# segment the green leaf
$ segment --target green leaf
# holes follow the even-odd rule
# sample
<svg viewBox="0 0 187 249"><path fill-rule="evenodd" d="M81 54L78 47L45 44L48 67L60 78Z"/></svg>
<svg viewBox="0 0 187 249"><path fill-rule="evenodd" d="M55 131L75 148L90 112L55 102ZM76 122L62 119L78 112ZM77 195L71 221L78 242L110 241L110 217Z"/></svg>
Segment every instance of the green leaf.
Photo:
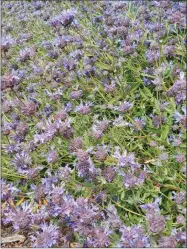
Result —
<svg viewBox="0 0 187 249"><path fill-rule="evenodd" d="M112 67L109 65L105 64L101 62L96 62L96 66L101 69L112 71L113 71Z"/></svg>
<svg viewBox="0 0 187 249"><path fill-rule="evenodd" d="M169 129L169 127L168 124L162 132L162 135L163 139L166 139L168 135Z"/></svg>

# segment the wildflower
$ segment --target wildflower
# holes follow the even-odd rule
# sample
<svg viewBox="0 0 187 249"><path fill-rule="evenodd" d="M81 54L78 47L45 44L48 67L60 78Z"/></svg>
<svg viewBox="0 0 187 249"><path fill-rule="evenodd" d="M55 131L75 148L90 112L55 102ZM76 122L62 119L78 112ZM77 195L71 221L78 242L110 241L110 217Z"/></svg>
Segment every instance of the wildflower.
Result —
<svg viewBox="0 0 187 249"><path fill-rule="evenodd" d="M59 233L58 228L57 226L51 224L47 225L46 223L42 223L40 226L41 231L37 231L34 235L31 236L32 243L33 241L32 247L41 248L43 248L47 247L48 248L56 245L58 241L59 237Z"/></svg>
<svg viewBox="0 0 187 249"><path fill-rule="evenodd" d="M84 115L86 115L90 113L91 111L90 106L94 105L90 102L84 104L82 103L78 106L75 108L75 112L78 112Z"/></svg>
<svg viewBox="0 0 187 249"><path fill-rule="evenodd" d="M26 153L25 152L21 152L15 155L13 160L12 161L12 165L16 166L18 170L22 170L26 169L32 164L32 160L30 156Z"/></svg>
<svg viewBox="0 0 187 249"><path fill-rule="evenodd" d="M125 112L130 108L134 105L133 104L127 101L124 101L122 105L121 103L118 107L114 108L120 112L124 113Z"/></svg>
<svg viewBox="0 0 187 249"><path fill-rule="evenodd" d="M108 181L106 182L112 182L114 179L116 175L115 169L112 167L106 167L102 172L103 177Z"/></svg>
<svg viewBox="0 0 187 249"><path fill-rule="evenodd" d="M168 236L165 236L161 237L158 241L159 242L158 247L161 248L176 248L176 241L175 236L171 236L173 235L166 237Z"/></svg>
<svg viewBox="0 0 187 249"><path fill-rule="evenodd" d="M173 192L173 194L172 198L176 204L180 204L184 203L184 202L186 199L186 193L184 192L178 192L180 193Z"/></svg>
<svg viewBox="0 0 187 249"><path fill-rule="evenodd" d="M20 83L21 78L18 73L15 73L17 72L13 70L10 74L8 73L2 76L2 90L15 87L17 85Z"/></svg>
<svg viewBox="0 0 187 249"><path fill-rule="evenodd" d="M139 248L150 247L150 244L147 236L145 236L144 231L144 229L138 226L129 227L123 226L122 226L120 230L122 233L122 235L120 241L120 246L118 247L133 248Z"/></svg>
<svg viewBox="0 0 187 249"><path fill-rule="evenodd" d="M55 163L58 159L58 153L56 151L52 150L53 151L49 151L47 157L47 162L50 163Z"/></svg>
<svg viewBox="0 0 187 249"><path fill-rule="evenodd" d="M166 118L164 116L160 116L156 115L157 116L153 116L152 119L153 125L158 128L160 127L160 125L164 124L166 122Z"/></svg>
<svg viewBox="0 0 187 249"><path fill-rule="evenodd" d="M80 149L82 149L83 145L83 142L81 137L76 137L78 138L73 138L75 139L71 140L69 148L71 152L74 152Z"/></svg>
<svg viewBox="0 0 187 249"><path fill-rule="evenodd" d="M150 231L154 233L158 233L162 231L165 227L165 221L164 217L157 214L152 214L148 213L147 216L146 216L149 223Z"/></svg>
<svg viewBox="0 0 187 249"><path fill-rule="evenodd" d="M82 96L83 92L82 90L78 90L76 91L72 91L69 96L71 100L72 99L74 100L77 99L78 99Z"/></svg>
<svg viewBox="0 0 187 249"><path fill-rule="evenodd" d="M27 124L22 122L19 122L16 128L16 132L19 134L26 135L27 134L29 129Z"/></svg>
<svg viewBox="0 0 187 249"><path fill-rule="evenodd" d="M2 51L7 52L15 42L15 40L9 35L5 36L3 36L1 42L1 50L4 50Z"/></svg>
<svg viewBox="0 0 187 249"><path fill-rule="evenodd" d="M19 230L24 231L24 230L29 228L31 221L31 217L32 213L31 204L29 204L26 202L25 202L21 204L22 205L18 207L17 206L15 210L10 210L10 212L5 216L8 216L7 219L11 222L13 226L16 231ZM6 221L6 217L5 220Z"/></svg>
<svg viewBox="0 0 187 249"><path fill-rule="evenodd" d="M54 118L56 119L65 120L67 117L67 112L64 110L60 110L60 111L56 113L58 114L55 114Z"/></svg>
<svg viewBox="0 0 187 249"><path fill-rule="evenodd" d="M144 128L145 124L146 124L144 119L142 118L143 119L139 118L135 118L134 120L133 127L135 131L140 131Z"/></svg>
<svg viewBox="0 0 187 249"><path fill-rule="evenodd" d="M37 109L37 105L32 101L28 101L23 104L25 105L21 107L21 110L23 114L29 116L35 114L35 113Z"/></svg>
<svg viewBox="0 0 187 249"><path fill-rule="evenodd" d="M7 184L5 180L3 178L1 181L1 199L2 201L6 201L10 198L15 198L11 195L14 194L19 191L18 190L18 189L14 187L12 183L8 184L10 183Z"/></svg>
<svg viewBox="0 0 187 249"><path fill-rule="evenodd" d="M33 48L29 48L27 47L22 50L20 50L19 55L19 60L22 62L24 62L30 59L32 58L30 57L33 57L35 53L35 50Z"/></svg>
<svg viewBox="0 0 187 249"><path fill-rule="evenodd" d="M107 158L108 154L107 155L107 150L106 146L98 146L98 148L96 152L95 151L95 156L98 161L103 161Z"/></svg>

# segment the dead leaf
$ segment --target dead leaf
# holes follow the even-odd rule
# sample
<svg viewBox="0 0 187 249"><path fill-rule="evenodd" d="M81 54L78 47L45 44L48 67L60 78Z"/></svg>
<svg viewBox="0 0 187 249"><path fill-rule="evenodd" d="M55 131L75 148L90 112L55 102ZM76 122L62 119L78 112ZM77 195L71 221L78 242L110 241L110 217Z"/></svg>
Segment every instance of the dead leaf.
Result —
<svg viewBox="0 0 187 249"><path fill-rule="evenodd" d="M22 242L26 239L25 236L16 234L16 235L11 236L9 237L1 238L1 244L9 243L18 241Z"/></svg>

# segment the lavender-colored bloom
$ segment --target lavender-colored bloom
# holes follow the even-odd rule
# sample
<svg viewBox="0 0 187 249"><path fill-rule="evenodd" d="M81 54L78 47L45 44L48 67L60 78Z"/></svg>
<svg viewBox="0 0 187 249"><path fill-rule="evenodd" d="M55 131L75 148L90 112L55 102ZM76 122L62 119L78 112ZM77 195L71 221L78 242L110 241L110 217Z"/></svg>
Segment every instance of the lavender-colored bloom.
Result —
<svg viewBox="0 0 187 249"><path fill-rule="evenodd" d="M108 230L107 232L105 228L105 230L101 228L97 228L97 227L93 229L92 233L90 238L86 238L88 239L86 241L90 248L91 247L97 248L99 247L103 248L108 247L110 241L109 239L109 235Z"/></svg>
<svg viewBox="0 0 187 249"><path fill-rule="evenodd" d="M25 105L21 107L21 110L23 114L28 116L32 115L36 112L37 108L37 105L32 101L28 101L23 104Z"/></svg>
<svg viewBox="0 0 187 249"><path fill-rule="evenodd" d="M141 131L144 127L146 123L144 119L142 118L135 118L134 120L133 127L135 131Z"/></svg>
<svg viewBox="0 0 187 249"><path fill-rule="evenodd" d="M5 36L3 36L1 42L1 49L5 52L7 52L10 48L15 42L15 40L9 35Z"/></svg>
<svg viewBox="0 0 187 249"><path fill-rule="evenodd" d="M65 167L63 167L59 168L58 173L57 171L57 176L61 179L63 179L63 181L68 181L69 178L71 173L72 173L72 171L70 167L69 168L67 164Z"/></svg>
<svg viewBox="0 0 187 249"><path fill-rule="evenodd" d="M14 187L12 183L8 183L8 185L4 179L2 179L1 182L1 199L2 201L6 201L10 198L15 198L11 195L17 193L19 190L18 189Z"/></svg>
<svg viewBox="0 0 187 249"><path fill-rule="evenodd" d="M74 152L78 150L78 149L82 149L83 147L83 142L81 137L76 137L78 138L73 138L75 139L71 140L69 148L71 152Z"/></svg>
<svg viewBox="0 0 187 249"><path fill-rule="evenodd" d="M46 196L46 191L47 193L45 186L41 184L40 184L36 186L33 184L31 184L31 187L34 191L34 200L39 203L39 201Z"/></svg>
<svg viewBox="0 0 187 249"><path fill-rule="evenodd" d="M5 152L8 154L14 154L19 152L20 150L20 148L18 144L10 144L5 147Z"/></svg>
<svg viewBox="0 0 187 249"><path fill-rule="evenodd" d="M52 150L53 151L49 151L47 157L47 162L50 163L55 163L58 159L58 153L56 151Z"/></svg>
<svg viewBox="0 0 187 249"><path fill-rule="evenodd" d="M13 70L10 74L6 74L2 76L2 90L9 88L13 88L14 87L20 83L21 78L16 71Z"/></svg>
<svg viewBox="0 0 187 249"><path fill-rule="evenodd" d="M166 236L161 237L158 241L159 242L158 247L161 248L176 248L176 240L175 236L172 235L168 237Z"/></svg>
<svg viewBox="0 0 187 249"><path fill-rule="evenodd" d="M53 44L54 42L54 45L62 49L67 46L67 42L65 38L63 37L57 37L56 39L55 37Z"/></svg>
<svg viewBox="0 0 187 249"><path fill-rule="evenodd" d="M124 101L122 105L121 103L118 107L114 108L120 112L124 113L125 112L130 108L134 105L133 104L127 101Z"/></svg>
<svg viewBox="0 0 187 249"><path fill-rule="evenodd" d="M157 198L158 199L154 199L156 200L152 203L145 204L140 206L142 209L147 210L145 211L149 214L156 214L154 213L159 214L160 212L159 204L161 201L161 199Z"/></svg>
<svg viewBox="0 0 187 249"><path fill-rule="evenodd" d="M180 163L184 162L186 160L186 156L183 154L177 153L179 154L175 156L176 161Z"/></svg>
<svg viewBox="0 0 187 249"><path fill-rule="evenodd" d="M29 128L27 124L23 122L19 122L17 126L16 125L16 130L17 134L19 134L26 135L28 132Z"/></svg>
<svg viewBox="0 0 187 249"><path fill-rule="evenodd" d="M166 120L165 116L160 116L156 115L152 117L152 122L155 127L159 128L160 126L166 122Z"/></svg>
<svg viewBox="0 0 187 249"><path fill-rule="evenodd" d="M82 103L78 106L75 108L75 112L78 112L84 115L86 115L90 113L91 111L90 106L92 106L94 105L90 102L84 104Z"/></svg>
<svg viewBox="0 0 187 249"><path fill-rule="evenodd" d="M148 213L147 215L147 219L149 223L150 231L153 233L158 233L162 231L165 227L165 220L163 216L156 214L152 214Z"/></svg>
<svg viewBox="0 0 187 249"><path fill-rule="evenodd" d="M70 99L74 99L72 100L77 99L78 99L82 96L83 92L82 90L76 90L78 91L74 91L70 92L70 96L69 94Z"/></svg>
<svg viewBox="0 0 187 249"><path fill-rule="evenodd" d="M46 221L49 217L49 215L45 206L43 206L39 209L38 209L36 213L32 214L31 219L32 217L32 223L36 225L40 225L41 223Z"/></svg>
<svg viewBox="0 0 187 249"><path fill-rule="evenodd" d="M180 193L173 192L173 194L174 194L172 198L173 200L176 204L180 204L184 203L184 202L186 199L186 193L184 192L178 192Z"/></svg>
<svg viewBox="0 0 187 249"><path fill-rule="evenodd" d="M118 147L117 146L113 156L115 158L118 160L118 166L122 167L126 167L130 166L132 170L139 168L140 168L140 165L135 162L135 158L134 153L129 153L128 155L126 150L124 150L122 154L120 152Z"/></svg>
<svg viewBox="0 0 187 249"><path fill-rule="evenodd" d="M116 172L114 168L112 167L106 167L102 172L102 176L105 178L107 182L112 182L114 179L116 175Z"/></svg>
<svg viewBox="0 0 187 249"><path fill-rule="evenodd" d="M178 216L177 217L177 223L180 224L185 224L185 217L181 215L180 215Z"/></svg>
<svg viewBox="0 0 187 249"><path fill-rule="evenodd" d="M97 147L97 151L94 153L97 160L99 161L103 161L107 158L108 154L107 152L108 150L106 146L105 145L103 146L99 146Z"/></svg>
<svg viewBox="0 0 187 249"><path fill-rule="evenodd" d="M32 213L31 204L29 204L26 202L22 203L21 206L17 207L16 207L15 211L14 209L11 209L9 213L6 214L8 220L11 221L11 222L13 226L16 231L19 230L24 230L28 228L29 228L31 221L31 215ZM5 221L6 223L6 219L5 217Z"/></svg>
<svg viewBox="0 0 187 249"><path fill-rule="evenodd" d="M65 104L64 108L66 112L70 112L73 108L73 106L71 102L69 102Z"/></svg>
<svg viewBox="0 0 187 249"><path fill-rule="evenodd" d="M144 233L144 229L138 226L129 227L123 226L122 227L120 230L122 233L122 234L120 242L120 247L129 248L139 248L150 247L150 244L148 238Z"/></svg>
<svg viewBox="0 0 187 249"><path fill-rule="evenodd" d="M45 223L44 223L40 225L41 231L37 231L34 236L33 234L31 237L32 243L33 241L32 247L40 248L44 248L46 247L48 248L56 245L59 239L59 234L58 227L54 225L50 224L48 225Z"/></svg>
<svg viewBox="0 0 187 249"><path fill-rule="evenodd" d="M65 120L68 116L66 111L62 109L63 110L58 111L57 114L55 114L54 118L56 119Z"/></svg>
<svg viewBox="0 0 187 249"><path fill-rule="evenodd" d="M186 238L186 232L184 231L181 231L177 232L175 236L176 236L176 239L177 243L185 245L183 246L185 247L187 239Z"/></svg>
<svg viewBox="0 0 187 249"><path fill-rule="evenodd" d="M32 159L31 158L28 154L24 152L20 152L20 153L15 155L13 160L12 161L12 165L16 166L18 170L24 170L28 168L32 163Z"/></svg>
<svg viewBox="0 0 187 249"><path fill-rule="evenodd" d="M27 47L22 50L20 50L19 56L19 60L22 62L24 62L30 59L34 56L35 52L36 51L32 48L29 48Z"/></svg>

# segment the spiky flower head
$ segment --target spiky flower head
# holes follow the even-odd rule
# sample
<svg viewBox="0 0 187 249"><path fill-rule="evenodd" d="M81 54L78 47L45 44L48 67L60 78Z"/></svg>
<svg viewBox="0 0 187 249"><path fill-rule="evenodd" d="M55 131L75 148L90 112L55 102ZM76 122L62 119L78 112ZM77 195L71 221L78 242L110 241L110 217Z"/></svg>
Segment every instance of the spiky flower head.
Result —
<svg viewBox="0 0 187 249"><path fill-rule="evenodd" d="M125 112L133 106L133 104L127 101L125 101L117 107L115 109L119 111L120 112L124 113Z"/></svg>
<svg viewBox="0 0 187 249"><path fill-rule="evenodd" d="M102 176L105 178L107 182L112 182L114 179L116 175L116 172L114 168L112 167L106 167L102 172Z"/></svg>
<svg viewBox="0 0 187 249"><path fill-rule="evenodd" d="M158 241L159 244L158 245L159 248L176 248L176 239L174 235L170 235L172 236L167 236L169 237L165 236L161 237Z"/></svg>
<svg viewBox="0 0 187 249"><path fill-rule="evenodd" d="M69 148L71 152L75 152L80 149L82 149L83 145L83 142L81 137L76 137L78 138L75 138L71 140Z"/></svg>
<svg viewBox="0 0 187 249"><path fill-rule="evenodd" d="M5 36L3 36L1 42L1 50L4 50L2 51L7 52L15 42L15 40L9 35Z"/></svg>
<svg viewBox="0 0 187 249"><path fill-rule="evenodd" d="M90 106L94 105L90 102L88 102L84 104L82 103L78 106L75 108L75 112L78 112L84 115L86 115L90 113L91 111Z"/></svg>
<svg viewBox="0 0 187 249"><path fill-rule="evenodd" d="M131 248L145 248L150 247L150 244L148 238L144 233L144 229L142 227L136 226L130 227L122 226L120 230L122 233L121 239L120 242L120 247Z"/></svg>
<svg viewBox="0 0 187 249"><path fill-rule="evenodd" d="M6 182L3 178L1 181L1 200L3 201L7 201L10 197L13 198L15 197L13 196L12 195L12 194L17 193L19 190L15 187L14 187L12 183L6 183Z"/></svg>
<svg viewBox="0 0 187 249"><path fill-rule="evenodd" d="M54 150L52 150L48 152L47 157L47 162L50 163L54 163L58 160L58 156L59 157L57 152Z"/></svg>
<svg viewBox="0 0 187 249"><path fill-rule="evenodd" d="M40 227L41 231L37 231L34 236L33 234L31 237L32 243L33 241L32 247L41 248L48 248L56 245L59 239L59 234L58 227L55 225L51 224L47 225L48 224L44 223L40 225Z"/></svg>
<svg viewBox="0 0 187 249"><path fill-rule="evenodd" d="M11 222L13 226L16 231L19 230L23 231L24 230L29 228L31 222L31 218L32 212L31 203L24 202L24 203L20 204L22 205L15 208L17 209L10 209L10 212L6 214L6 215L9 221L11 221Z"/></svg>
<svg viewBox="0 0 187 249"><path fill-rule="evenodd" d="M75 100L80 98L82 96L83 92L82 90L78 90L70 92L70 96L69 94L70 99L71 99Z"/></svg>
<svg viewBox="0 0 187 249"><path fill-rule="evenodd" d="M19 172L19 170L24 170L28 168L32 163L32 160L28 153L27 153L23 151L15 155L13 160L12 161L12 165L16 166Z"/></svg>
<svg viewBox="0 0 187 249"><path fill-rule="evenodd" d="M37 104L36 104L32 101L28 101L26 102L25 102L23 106L21 108L22 113L27 116L29 116L35 114L35 113L37 109Z"/></svg>

